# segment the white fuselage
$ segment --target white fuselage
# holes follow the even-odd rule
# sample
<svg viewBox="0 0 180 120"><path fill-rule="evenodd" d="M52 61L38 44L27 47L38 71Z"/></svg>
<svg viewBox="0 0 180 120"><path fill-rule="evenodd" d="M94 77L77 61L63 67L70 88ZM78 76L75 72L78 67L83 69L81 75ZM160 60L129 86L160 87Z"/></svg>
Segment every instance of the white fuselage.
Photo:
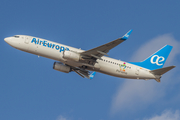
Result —
<svg viewBox="0 0 180 120"><path fill-rule="evenodd" d="M85 51L80 49L79 49L65 45L54 42L47 40L35 37L23 35L17 35L20 37L11 37L5 38L5 40L8 44L17 49L30 53L52 59L58 61L59 61L67 65L75 67L80 67L84 65L87 66L89 65L80 61L76 62L78 61L68 60L63 58L63 53L66 49L67 50L73 51L79 53ZM113 76L125 78L138 79L154 79L156 78L155 75L151 74L148 69L140 67L139 66L115 59L109 57L103 56L101 60L99 59L95 60L97 61L93 66L91 65L88 66L91 68L90 70L99 72Z"/></svg>

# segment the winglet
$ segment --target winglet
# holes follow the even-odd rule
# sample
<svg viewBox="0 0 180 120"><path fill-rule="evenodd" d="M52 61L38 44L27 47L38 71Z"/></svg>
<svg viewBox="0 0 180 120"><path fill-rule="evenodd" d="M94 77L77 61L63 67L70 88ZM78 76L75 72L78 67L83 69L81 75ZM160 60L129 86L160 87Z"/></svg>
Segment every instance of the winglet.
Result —
<svg viewBox="0 0 180 120"><path fill-rule="evenodd" d="M90 79L93 79L96 73L97 72L92 72L89 76Z"/></svg>
<svg viewBox="0 0 180 120"><path fill-rule="evenodd" d="M132 29L128 31L121 39L122 40L124 40L128 39L128 38L133 30Z"/></svg>

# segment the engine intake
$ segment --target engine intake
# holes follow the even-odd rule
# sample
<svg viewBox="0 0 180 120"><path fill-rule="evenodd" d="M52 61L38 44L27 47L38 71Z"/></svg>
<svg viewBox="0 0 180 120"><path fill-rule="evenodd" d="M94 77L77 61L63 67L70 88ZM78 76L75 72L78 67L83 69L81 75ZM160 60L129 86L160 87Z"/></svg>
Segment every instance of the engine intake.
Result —
<svg viewBox="0 0 180 120"><path fill-rule="evenodd" d="M56 62L54 62L53 67L53 69L61 72L68 73L72 70L71 69L69 66Z"/></svg>
<svg viewBox="0 0 180 120"><path fill-rule="evenodd" d="M65 51L63 57L65 59L77 61L81 60L80 59L80 54L73 52L69 51Z"/></svg>

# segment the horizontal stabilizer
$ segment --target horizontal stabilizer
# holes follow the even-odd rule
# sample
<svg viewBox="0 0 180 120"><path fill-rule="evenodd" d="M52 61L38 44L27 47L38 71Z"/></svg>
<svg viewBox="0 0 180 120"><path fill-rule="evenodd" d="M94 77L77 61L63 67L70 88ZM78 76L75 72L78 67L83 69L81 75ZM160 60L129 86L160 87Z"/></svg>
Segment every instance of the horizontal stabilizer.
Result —
<svg viewBox="0 0 180 120"><path fill-rule="evenodd" d="M157 75L162 75L175 67L176 66L168 66L170 67L166 67L158 69L157 69L150 71L152 74Z"/></svg>

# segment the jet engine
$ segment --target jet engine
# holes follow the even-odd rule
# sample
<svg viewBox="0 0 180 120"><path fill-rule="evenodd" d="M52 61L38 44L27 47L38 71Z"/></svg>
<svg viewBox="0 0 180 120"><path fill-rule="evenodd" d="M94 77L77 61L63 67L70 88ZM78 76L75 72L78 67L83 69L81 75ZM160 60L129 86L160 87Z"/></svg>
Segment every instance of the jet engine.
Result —
<svg viewBox="0 0 180 120"><path fill-rule="evenodd" d="M73 52L69 51L65 51L63 57L65 59L77 61L81 60L80 59L80 54Z"/></svg>
<svg viewBox="0 0 180 120"><path fill-rule="evenodd" d="M54 62L53 69L61 72L69 73L71 70L72 69L68 66L57 62Z"/></svg>

